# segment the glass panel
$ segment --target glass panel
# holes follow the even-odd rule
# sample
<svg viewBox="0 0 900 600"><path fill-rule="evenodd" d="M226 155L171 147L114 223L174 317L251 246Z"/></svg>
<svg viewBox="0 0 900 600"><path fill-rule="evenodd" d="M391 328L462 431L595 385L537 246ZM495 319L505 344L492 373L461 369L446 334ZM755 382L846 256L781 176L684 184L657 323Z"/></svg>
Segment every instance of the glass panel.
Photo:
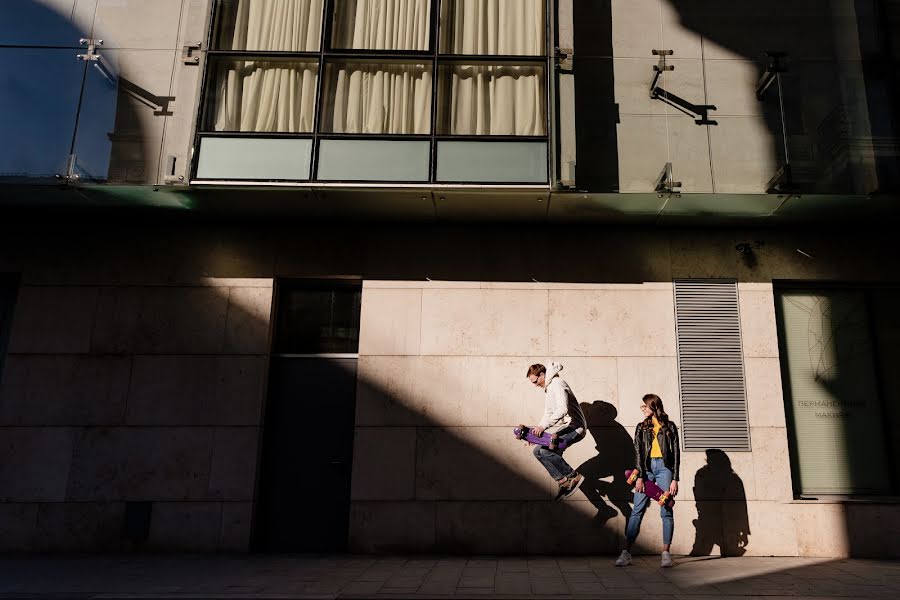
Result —
<svg viewBox="0 0 900 600"><path fill-rule="evenodd" d="M322 101L322 122L320 128L321 132L336 133L393 134L428 134L431 130L431 86L432 74L430 65L405 63L360 63L339 62L326 65L325 74L326 78Z"/></svg>
<svg viewBox="0 0 900 600"><path fill-rule="evenodd" d="M539 65L480 65L446 64L439 67L440 79L439 84L438 133L445 135L519 135L539 136L546 135L546 92L544 68Z"/></svg>
<svg viewBox="0 0 900 600"><path fill-rule="evenodd" d="M323 6L323 0L220 0L218 34L215 49L232 50L279 51L301 52L306 51L318 51L320 47Z"/></svg>
<svg viewBox="0 0 900 600"><path fill-rule="evenodd" d="M390 181L425 182L429 179L430 141L338 140L322 140L320 144L318 171L317 179L331 181Z"/></svg>
<svg viewBox="0 0 900 600"><path fill-rule="evenodd" d="M402 51L413 50L429 50L430 43L431 0L345 0L335 3L332 43L332 48L355 49L392 50Z"/></svg>
<svg viewBox="0 0 900 600"><path fill-rule="evenodd" d="M71 49L0 48L0 59L6 67L0 91L0 106L5 107L0 113L0 130L5 140L16 142L0 144L0 178L50 178L67 175L68 159L73 139L82 82L85 72L85 63L76 59Z"/></svg>
<svg viewBox="0 0 900 600"><path fill-rule="evenodd" d="M547 144L543 142L489 142L439 141L437 153L437 180L443 182L546 183L548 179L547 172Z"/></svg>
<svg viewBox="0 0 900 600"><path fill-rule="evenodd" d="M358 352L361 291L356 287L323 288L283 289L280 294L276 346L276 352L284 354L352 353Z"/></svg>
<svg viewBox="0 0 900 600"><path fill-rule="evenodd" d="M874 358L864 293L856 291L792 291L779 294L778 301L783 352L782 367L785 377L785 398L790 405L794 457L800 492L808 494L871 494L888 492L890 487L884 443L882 418L874 369Z"/></svg>
<svg viewBox="0 0 900 600"><path fill-rule="evenodd" d="M445 54L519 55L538 56L546 55L545 34L545 0L445 0L442 4L441 27L442 37L440 51Z"/></svg>
<svg viewBox="0 0 900 600"><path fill-rule="evenodd" d="M885 422L893 424L900 422L900 370L896 367L900 362L900 290L877 290L872 293L872 305L876 335L878 362L883 394L883 403L885 407ZM889 430L889 456L900 457L900 433L894 425ZM895 495L900 485L900 461L892 460L894 491Z"/></svg>
<svg viewBox="0 0 900 600"><path fill-rule="evenodd" d="M89 36L92 24L73 17L76 0L0 0L0 39L4 45L13 46L19 45L79 47L79 39Z"/></svg>
<svg viewBox="0 0 900 600"><path fill-rule="evenodd" d="M201 141L198 164L197 177L205 179L242 180L308 180L310 175L310 160L312 149L312 139L274 138L234 138L204 137Z"/></svg>
<svg viewBox="0 0 900 600"><path fill-rule="evenodd" d="M125 82L119 78L117 52L99 51L100 59L88 63L77 124L73 153L75 157L73 174L83 181L106 181L108 177L111 151L111 140L114 136L118 106L120 84ZM155 151L158 156L158 144Z"/></svg>
<svg viewBox="0 0 900 600"><path fill-rule="evenodd" d="M310 61L246 60L229 60L214 63L211 68L211 75L208 87L205 131L276 132L293 133L312 132L314 127L316 85L318 74L318 64Z"/></svg>

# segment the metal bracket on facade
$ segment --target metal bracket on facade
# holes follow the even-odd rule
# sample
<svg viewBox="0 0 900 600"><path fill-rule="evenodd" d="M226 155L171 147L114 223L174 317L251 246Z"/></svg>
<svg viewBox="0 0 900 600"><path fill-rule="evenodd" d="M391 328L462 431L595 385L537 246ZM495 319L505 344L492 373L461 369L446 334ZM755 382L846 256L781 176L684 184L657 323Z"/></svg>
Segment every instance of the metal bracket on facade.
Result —
<svg viewBox="0 0 900 600"><path fill-rule="evenodd" d="M791 166L790 164L785 164L780 167L776 173L766 184L766 193L771 194L790 194L798 191L796 186L793 180Z"/></svg>
<svg viewBox="0 0 900 600"><path fill-rule="evenodd" d="M172 155L168 155L166 158L166 173L164 176L164 183L167 185L174 185L184 183L184 175L175 175L176 163L176 156Z"/></svg>
<svg viewBox="0 0 900 600"><path fill-rule="evenodd" d="M87 48L84 54L77 54L76 58L83 61L100 61L100 56L97 52L97 47L103 45L103 40L101 39L96 40L92 38L82 38L78 41L82 45L87 45Z"/></svg>
<svg viewBox="0 0 900 600"><path fill-rule="evenodd" d="M667 162L656 179L655 191L660 194L667 193L678 193L682 184L680 181L674 181L673 175L672 162Z"/></svg>
<svg viewBox="0 0 900 600"><path fill-rule="evenodd" d="M565 73L574 73L574 50L570 48L562 48L556 47L554 57L557 71Z"/></svg>
<svg viewBox="0 0 900 600"><path fill-rule="evenodd" d="M650 85L650 99L660 100L694 118L697 125L717 125L717 121L709 119L709 111L716 110L716 105L698 105L684 99L666 90L659 85L659 81L663 72L674 70L674 66L666 63L665 57L673 54L673 50L661 50L653 49L652 53L660 57L658 64L653 66L654 75Z"/></svg>
<svg viewBox="0 0 900 600"><path fill-rule="evenodd" d="M202 46L202 42L197 42L193 44L186 44L182 46L182 50L181 59L183 64L192 65L198 65L200 61L199 51Z"/></svg>
<svg viewBox="0 0 900 600"><path fill-rule="evenodd" d="M773 82L780 78L779 74L789 71L782 60L788 55L784 52L769 51L764 54L769 57L770 61L768 66L761 76L756 88L756 96L758 100L762 100L766 92Z"/></svg>
<svg viewBox="0 0 900 600"><path fill-rule="evenodd" d="M76 155L73 153L68 156L65 174L56 174L55 179L63 180L67 183L76 182L81 178L75 171L76 163Z"/></svg>

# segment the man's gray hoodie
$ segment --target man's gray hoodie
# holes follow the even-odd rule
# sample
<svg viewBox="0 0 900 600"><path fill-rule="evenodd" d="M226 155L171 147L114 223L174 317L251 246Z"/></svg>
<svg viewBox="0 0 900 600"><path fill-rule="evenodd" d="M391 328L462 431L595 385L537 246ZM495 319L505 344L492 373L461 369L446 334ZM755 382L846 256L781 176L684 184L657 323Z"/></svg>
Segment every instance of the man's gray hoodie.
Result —
<svg viewBox="0 0 900 600"><path fill-rule="evenodd" d="M568 384L559 376L559 372L563 369L563 365L550 361L545 376L545 406L544 413L539 425L549 432L554 433L567 426L571 427L581 434L585 434L586 426L586 419L576 398Z"/></svg>

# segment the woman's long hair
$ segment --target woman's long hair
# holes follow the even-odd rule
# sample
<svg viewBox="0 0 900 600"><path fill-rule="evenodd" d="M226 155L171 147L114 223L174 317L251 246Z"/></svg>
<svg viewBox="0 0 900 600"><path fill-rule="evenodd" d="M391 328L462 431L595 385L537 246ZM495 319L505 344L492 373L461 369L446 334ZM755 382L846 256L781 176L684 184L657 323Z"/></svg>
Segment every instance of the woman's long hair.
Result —
<svg viewBox="0 0 900 600"><path fill-rule="evenodd" d="M652 415L647 417L642 423L642 427L646 429L653 429L653 417L655 416L662 426L664 431L668 434L670 420L664 409L663 403L660 397L654 394L645 394L642 399L644 403L652 411Z"/></svg>

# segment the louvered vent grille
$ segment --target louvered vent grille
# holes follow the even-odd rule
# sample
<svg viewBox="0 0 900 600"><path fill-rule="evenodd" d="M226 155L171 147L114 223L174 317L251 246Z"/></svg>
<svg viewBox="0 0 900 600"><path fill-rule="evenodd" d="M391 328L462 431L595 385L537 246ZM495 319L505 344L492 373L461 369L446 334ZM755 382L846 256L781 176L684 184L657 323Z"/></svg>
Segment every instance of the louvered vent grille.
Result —
<svg viewBox="0 0 900 600"><path fill-rule="evenodd" d="M679 373L682 413L682 434L685 451L715 449L750 452L750 443L737 290L737 282L724 280L682 280L674 282Z"/></svg>

